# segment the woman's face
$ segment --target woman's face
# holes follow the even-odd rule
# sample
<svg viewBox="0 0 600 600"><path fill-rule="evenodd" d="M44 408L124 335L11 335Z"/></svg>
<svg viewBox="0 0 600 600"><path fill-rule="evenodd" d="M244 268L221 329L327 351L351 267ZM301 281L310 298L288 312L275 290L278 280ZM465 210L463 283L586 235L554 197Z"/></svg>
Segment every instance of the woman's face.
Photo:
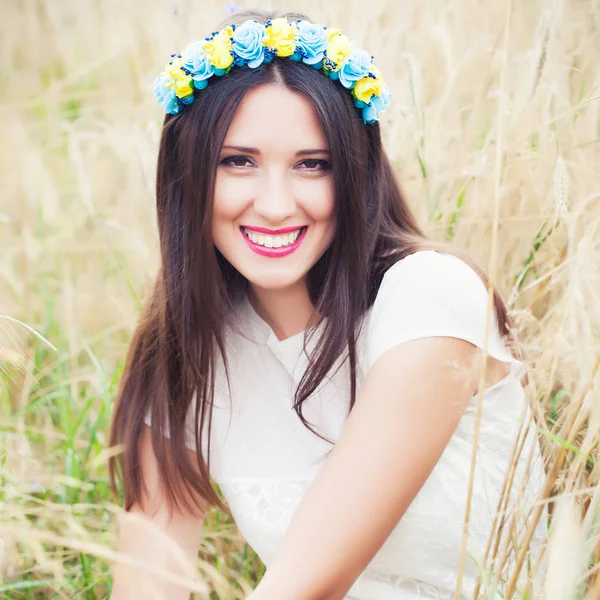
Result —
<svg viewBox="0 0 600 600"><path fill-rule="evenodd" d="M304 281L305 276L331 244L335 234L334 187L327 142L310 102L302 95L277 84L261 84L247 93L238 108L221 149L216 178L212 227L214 244L226 259L255 287L266 289L284 289Z"/></svg>

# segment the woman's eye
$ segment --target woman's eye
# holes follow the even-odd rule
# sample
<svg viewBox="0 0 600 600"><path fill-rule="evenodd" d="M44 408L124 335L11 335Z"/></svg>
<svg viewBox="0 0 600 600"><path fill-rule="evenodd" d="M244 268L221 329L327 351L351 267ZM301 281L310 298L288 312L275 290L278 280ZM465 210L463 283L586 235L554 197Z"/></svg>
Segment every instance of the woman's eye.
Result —
<svg viewBox="0 0 600 600"><path fill-rule="evenodd" d="M244 156L232 156L224 159L221 162L223 165L239 167L244 167L248 165L242 163L248 163L249 159Z"/></svg>
<svg viewBox="0 0 600 600"><path fill-rule="evenodd" d="M330 166L328 162L323 160L315 159L308 159L300 163L308 166L306 170L311 171L322 171L329 170Z"/></svg>

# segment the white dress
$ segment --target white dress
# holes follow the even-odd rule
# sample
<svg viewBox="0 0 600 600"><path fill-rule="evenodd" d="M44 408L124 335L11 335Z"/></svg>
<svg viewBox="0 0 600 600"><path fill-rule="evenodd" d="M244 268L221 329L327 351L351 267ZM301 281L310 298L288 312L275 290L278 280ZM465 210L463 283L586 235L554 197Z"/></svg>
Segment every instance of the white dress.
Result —
<svg viewBox="0 0 600 600"><path fill-rule="evenodd" d="M230 404L221 360L216 381L210 472L227 501L241 533L267 567L272 563L295 511L323 463L323 454L332 447L305 428L292 407L293 392L307 366L307 357L302 351L303 332L281 341L246 299L237 306L244 337L228 330L227 341L232 395ZM438 464L388 538L347 593L346 600L412 600L416 598L454 598L471 459L476 400L473 396ZM477 274L459 258L427 249L400 260L386 271L375 301L368 313L358 339L358 366L357 393L371 366L384 351L404 341L423 337L446 336L464 339L484 348L487 289ZM482 557L524 408L529 412L520 380L526 367L507 352L493 322L488 349L489 355L511 364L510 374L483 394L483 407L470 519L467 558L462 585L463 597L472 598L479 563ZM348 415L350 391L347 360L335 376L325 381L303 405L305 418L326 437L336 441ZM533 505L545 476L533 425L516 475L522 480L528 449L534 446L535 458L530 468L523 503ZM545 510L532 540L532 565L547 537ZM186 444L194 450L191 417ZM319 330L308 345L309 352L315 346ZM368 520L356 526L369 527Z"/></svg>

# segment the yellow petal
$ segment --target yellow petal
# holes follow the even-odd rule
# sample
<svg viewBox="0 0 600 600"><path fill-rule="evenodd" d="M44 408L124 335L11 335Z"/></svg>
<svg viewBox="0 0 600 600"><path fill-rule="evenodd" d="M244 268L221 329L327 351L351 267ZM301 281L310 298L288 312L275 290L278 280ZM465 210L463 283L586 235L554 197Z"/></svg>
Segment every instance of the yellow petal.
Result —
<svg viewBox="0 0 600 600"><path fill-rule="evenodd" d="M215 67L219 69L227 69L233 62L233 55L231 54L232 44L227 27L213 37L213 39L205 44L205 51L209 58L210 63Z"/></svg>
<svg viewBox="0 0 600 600"><path fill-rule="evenodd" d="M234 58L231 53L229 47L220 46L216 46L213 52L211 61L214 66L219 69L225 69L229 67L233 62Z"/></svg>
<svg viewBox="0 0 600 600"><path fill-rule="evenodd" d="M337 67L331 70L336 71L340 69L344 60L350 55L350 39L345 35L341 34L332 38L327 47L327 58L331 61L337 63Z"/></svg>
<svg viewBox="0 0 600 600"><path fill-rule="evenodd" d="M191 78L187 81L177 81L175 84L175 92L178 97L184 97L188 96L193 93L193 89L190 84Z"/></svg>
<svg viewBox="0 0 600 600"><path fill-rule="evenodd" d="M371 100L372 95L379 95L381 86L376 81L376 80L370 77L366 77L357 81L352 91L354 96L359 100L368 104Z"/></svg>
<svg viewBox="0 0 600 600"><path fill-rule="evenodd" d="M173 81L166 84L166 87L174 87L176 95L179 97L183 97L188 96L194 92L193 88L191 85L192 78L186 74L181 68L183 62L181 58L177 58L172 61L172 63L165 68L165 75L173 80Z"/></svg>
<svg viewBox="0 0 600 600"><path fill-rule="evenodd" d="M336 36L340 34L340 31L337 29L333 28L329 29L329 27L326 31L328 42L329 42Z"/></svg>
<svg viewBox="0 0 600 600"><path fill-rule="evenodd" d="M292 55L295 51L297 30L295 27L288 23L285 18L277 18L272 21L270 26L266 28L266 35L264 45L273 51L277 50L276 54L283 57Z"/></svg>

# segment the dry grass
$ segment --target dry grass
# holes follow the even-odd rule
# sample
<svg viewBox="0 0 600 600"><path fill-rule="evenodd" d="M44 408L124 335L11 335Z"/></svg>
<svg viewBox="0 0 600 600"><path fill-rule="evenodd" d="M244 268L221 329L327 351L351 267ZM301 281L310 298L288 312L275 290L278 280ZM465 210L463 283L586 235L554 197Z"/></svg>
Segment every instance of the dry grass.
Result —
<svg viewBox="0 0 600 600"><path fill-rule="evenodd" d="M107 429L115 386L140 305L157 266L157 238L153 208L154 167L162 115L150 88L169 53L210 30L224 15L228 5L215 2L116 0L4 0L2 10L0 92L3 105L0 150L0 314L0 363L3 384L0 399L0 596L8 598L103 598L110 588L109 564L119 558L114 551L117 505L107 489ZM451 239L487 268L502 289L523 332L530 371L527 392L537 415L548 466L547 498L554 518L545 589L528 590L549 599L600 598L598 534L600 389L600 15L599 0L460 0L337 2L273 2L273 6L300 9L316 20L339 28L373 53L395 96L382 122L388 150L410 203L432 237ZM213 598L242 598L261 576L263 567L230 523L215 511L209 519L194 589L213 589ZM522 556L526 545L516 543L513 556ZM504 547L498 549L498 577Z"/></svg>

